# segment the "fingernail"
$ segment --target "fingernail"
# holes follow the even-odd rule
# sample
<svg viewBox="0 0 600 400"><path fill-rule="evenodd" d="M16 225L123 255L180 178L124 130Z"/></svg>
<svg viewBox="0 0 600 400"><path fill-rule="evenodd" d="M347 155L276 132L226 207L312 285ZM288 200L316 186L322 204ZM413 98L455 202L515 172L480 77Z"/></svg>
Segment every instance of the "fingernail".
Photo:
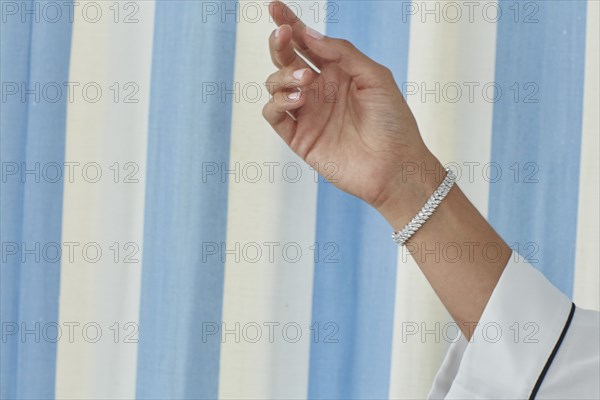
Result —
<svg viewBox="0 0 600 400"><path fill-rule="evenodd" d="M311 37L318 40L322 39L324 36L319 32L310 27L306 27L306 33Z"/></svg>
<svg viewBox="0 0 600 400"><path fill-rule="evenodd" d="M274 34L275 38L278 38L280 33L280 28L279 26L276 30L275 28Z"/></svg>
<svg viewBox="0 0 600 400"><path fill-rule="evenodd" d="M293 74L293 78L299 81L301 80L303 76L306 71L306 68L302 68L304 69L299 69L294 71Z"/></svg>
<svg viewBox="0 0 600 400"><path fill-rule="evenodd" d="M290 100L295 101L299 99L301 92L297 91L289 94L288 97Z"/></svg>

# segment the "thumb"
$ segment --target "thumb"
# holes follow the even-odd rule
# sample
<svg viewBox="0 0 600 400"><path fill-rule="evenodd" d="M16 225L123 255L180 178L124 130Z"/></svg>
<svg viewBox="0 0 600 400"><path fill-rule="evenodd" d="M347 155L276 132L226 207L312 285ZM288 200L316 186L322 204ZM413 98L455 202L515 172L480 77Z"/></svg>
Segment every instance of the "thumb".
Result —
<svg viewBox="0 0 600 400"><path fill-rule="evenodd" d="M391 71L387 68L377 63L358 50L349 40L330 38L325 36L310 27L306 27L304 32L305 44L308 49L323 60L325 63L329 62L337 64L342 70L353 78L359 90L360 89L380 87L390 84L388 79L391 75ZM320 64L318 67L323 68Z"/></svg>

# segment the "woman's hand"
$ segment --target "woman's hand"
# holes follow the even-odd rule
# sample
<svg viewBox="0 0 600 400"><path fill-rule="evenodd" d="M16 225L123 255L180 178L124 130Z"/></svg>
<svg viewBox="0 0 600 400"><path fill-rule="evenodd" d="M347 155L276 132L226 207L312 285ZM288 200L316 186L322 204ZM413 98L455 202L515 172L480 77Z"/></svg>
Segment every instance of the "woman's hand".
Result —
<svg viewBox="0 0 600 400"><path fill-rule="evenodd" d="M442 166L423 143L415 120L389 70L371 60L346 41L324 37L304 26L282 2L274 1L269 6L271 15L280 28L270 36L270 48L273 61L279 70L268 78L267 85L274 99L266 105L263 112L266 119L295 152L328 179L328 163L334 163L337 170L331 182L341 189L359 197L375 207L397 231L414 217L445 176ZM433 215L409 240L406 246L448 310L469 339L473 323L477 322L511 254L511 250L463 194L456 184ZM470 245L496 243L500 256L492 260L479 250L474 252ZM431 249L437 249L450 244L458 248L459 259L448 259L431 253ZM320 76L309 69L302 59L293 52L294 48L310 59L321 71ZM295 114L295 119L288 115L288 111Z"/></svg>
<svg viewBox="0 0 600 400"><path fill-rule="evenodd" d="M274 98L264 107L263 115L292 150L339 188L362 199L376 208L389 220L398 220L399 205L405 205L407 222L420 208L445 176L440 164L423 143L415 120L394 80L390 70L368 58L347 41L325 37L304 25L282 2L274 1L268 7L278 27L269 38L270 51L274 64L280 69L267 79L266 86ZM318 75L294 52L294 48L311 60L322 72ZM438 171L422 176L420 171Z"/></svg>

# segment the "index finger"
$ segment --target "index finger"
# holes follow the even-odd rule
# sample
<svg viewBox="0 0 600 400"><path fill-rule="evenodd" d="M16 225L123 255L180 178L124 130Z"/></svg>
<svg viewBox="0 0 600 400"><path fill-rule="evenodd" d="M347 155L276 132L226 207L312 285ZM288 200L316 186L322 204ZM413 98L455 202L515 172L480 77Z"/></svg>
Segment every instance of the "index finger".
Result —
<svg viewBox="0 0 600 400"><path fill-rule="evenodd" d="M303 38L306 25L302 21L289 7L279 0L273 0L269 5L269 11L275 22L278 26L285 25L290 25L292 29L292 40L296 49L307 57L319 68L324 64L325 60L310 51Z"/></svg>

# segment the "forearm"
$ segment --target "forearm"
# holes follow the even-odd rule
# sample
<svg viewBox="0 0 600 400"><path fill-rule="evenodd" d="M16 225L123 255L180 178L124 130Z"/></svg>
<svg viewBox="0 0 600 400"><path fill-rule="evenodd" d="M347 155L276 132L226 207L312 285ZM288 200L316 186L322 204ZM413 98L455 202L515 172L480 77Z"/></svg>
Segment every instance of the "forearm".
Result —
<svg viewBox="0 0 600 400"><path fill-rule="evenodd" d="M511 250L508 246L455 184L430 218L405 244L406 248L411 254L446 308L467 338L471 336L474 324L478 322L487 303L511 254ZM401 230L420 209L443 179L445 174L441 165L434 157L428 154L417 169L411 164L411 173L392 183L398 190L390 190L390 195L378 209L395 230ZM437 169L440 173L421 173L425 167L427 172Z"/></svg>
<svg viewBox="0 0 600 400"><path fill-rule="evenodd" d="M268 80L273 98L263 109L263 115L291 148L312 166L334 162L338 169L335 186L362 199L376 208L396 230L402 229L422 207L444 178L443 168L422 142L416 121L395 82L391 71L370 59L346 41L327 37L307 27L281 2L273 1L269 9L279 27L269 38L271 54L278 69ZM427 278L456 322L460 324L466 336L470 336L467 324L477 322L510 256L510 249L455 185L433 215L406 244ZM306 65L293 50L299 48L320 68L320 74L305 73L296 78L299 69L306 69ZM455 246L460 255L451 259L444 254L427 254L428 249L445 249L448 245ZM314 88L336 86L335 101L330 102ZM481 249L488 243L500 251L500 256L492 258ZM284 88L300 88L293 97ZM419 173L438 169L439 174ZM290 117L290 112L295 112L295 118Z"/></svg>

